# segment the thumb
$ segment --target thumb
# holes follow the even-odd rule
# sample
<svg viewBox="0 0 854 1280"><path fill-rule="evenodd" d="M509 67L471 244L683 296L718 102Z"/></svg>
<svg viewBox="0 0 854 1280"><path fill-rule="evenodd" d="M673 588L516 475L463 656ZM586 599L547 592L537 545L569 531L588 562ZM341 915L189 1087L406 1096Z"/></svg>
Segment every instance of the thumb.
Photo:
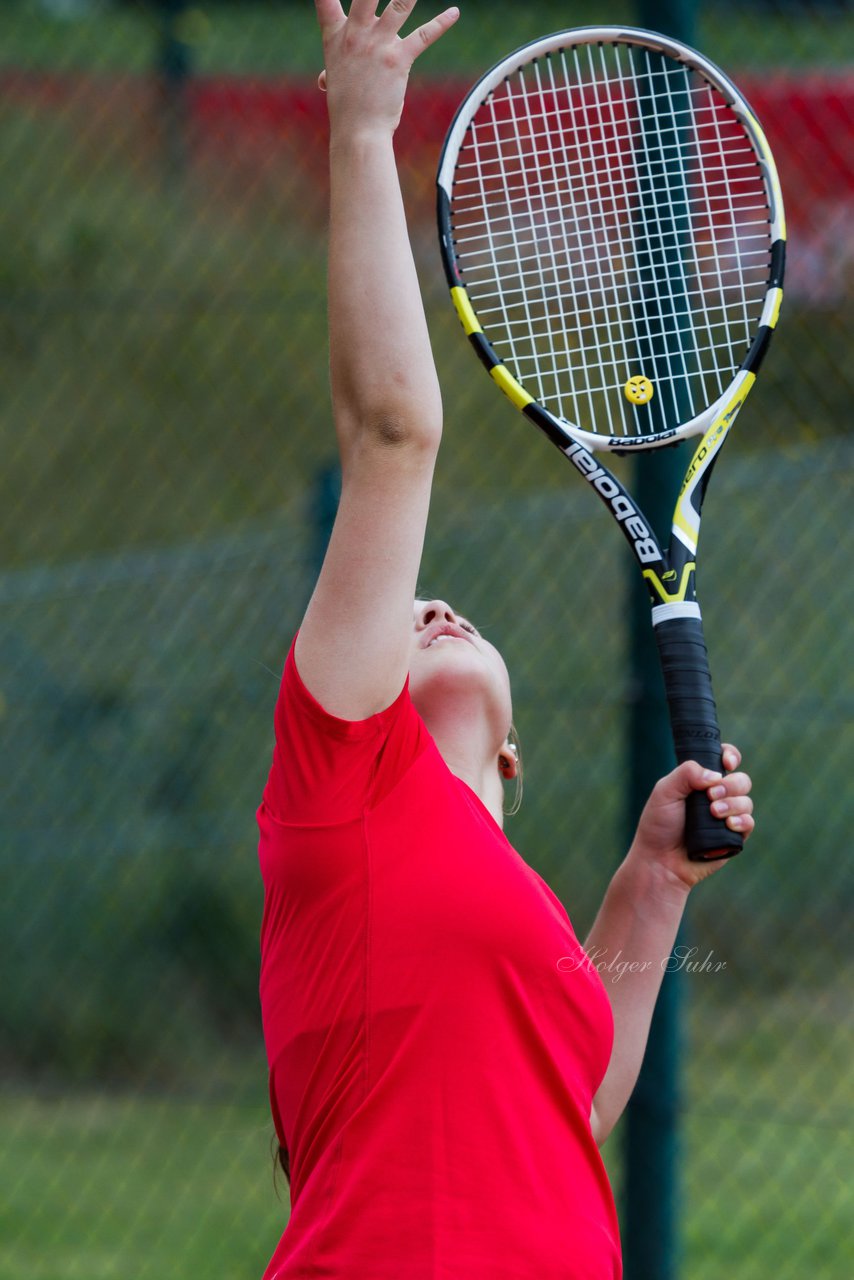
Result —
<svg viewBox="0 0 854 1280"><path fill-rule="evenodd" d="M707 769L696 761L690 760L681 764L658 783L664 793L663 798L675 800L684 799L694 791L701 791L722 780L722 772Z"/></svg>

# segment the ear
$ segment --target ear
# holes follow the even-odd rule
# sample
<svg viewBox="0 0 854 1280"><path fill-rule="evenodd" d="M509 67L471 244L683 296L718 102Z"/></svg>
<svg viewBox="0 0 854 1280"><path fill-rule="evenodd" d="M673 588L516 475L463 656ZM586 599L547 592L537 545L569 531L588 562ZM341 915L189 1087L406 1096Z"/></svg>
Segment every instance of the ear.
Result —
<svg viewBox="0 0 854 1280"><path fill-rule="evenodd" d="M517 776L518 768L518 763L516 747L506 739L499 753L499 771L502 777L506 780L512 780Z"/></svg>

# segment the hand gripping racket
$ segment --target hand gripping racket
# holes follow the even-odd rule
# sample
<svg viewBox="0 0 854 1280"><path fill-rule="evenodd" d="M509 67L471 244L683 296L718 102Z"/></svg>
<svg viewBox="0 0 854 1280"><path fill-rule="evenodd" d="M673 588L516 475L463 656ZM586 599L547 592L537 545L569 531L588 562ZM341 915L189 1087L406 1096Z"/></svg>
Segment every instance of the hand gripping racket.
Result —
<svg viewBox="0 0 854 1280"><path fill-rule="evenodd" d="M438 215L444 267L457 313L476 353L502 391L568 458L609 508L634 553L649 590L677 757L722 769L720 736L695 585L696 554L702 503L713 465L758 372L780 310L785 253L784 218L778 176L764 133L745 100L728 78L702 55L670 38L634 28L597 27L561 32L526 46L500 62L475 85L457 112L444 144L438 175ZM666 553L628 490L594 455L597 450L622 454L660 447L694 435L702 437L685 472ZM688 799L686 844L693 860L728 857L740 850L743 839L711 815L705 794Z"/></svg>

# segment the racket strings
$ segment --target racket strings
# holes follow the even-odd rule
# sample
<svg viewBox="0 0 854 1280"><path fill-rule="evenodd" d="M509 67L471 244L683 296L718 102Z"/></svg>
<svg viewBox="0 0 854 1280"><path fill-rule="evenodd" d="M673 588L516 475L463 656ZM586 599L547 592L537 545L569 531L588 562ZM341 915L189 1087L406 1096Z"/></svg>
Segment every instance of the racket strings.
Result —
<svg viewBox="0 0 854 1280"><path fill-rule="evenodd" d="M625 46L590 45L561 51L521 68L487 99L473 119L456 167L452 196L452 222L460 270L473 304L499 356L549 409L588 430L626 437L666 429L699 411L726 388L751 341L764 300L770 245L768 208L762 173L747 134L720 94L694 72L676 62ZM625 381L638 373L650 377L656 389L655 408L630 406L623 393Z"/></svg>

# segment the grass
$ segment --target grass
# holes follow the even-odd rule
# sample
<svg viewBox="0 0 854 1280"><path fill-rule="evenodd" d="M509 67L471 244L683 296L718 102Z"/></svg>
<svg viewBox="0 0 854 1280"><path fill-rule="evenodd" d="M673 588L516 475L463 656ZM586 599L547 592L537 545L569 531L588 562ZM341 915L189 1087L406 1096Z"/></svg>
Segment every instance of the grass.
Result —
<svg viewBox="0 0 854 1280"><path fill-rule="evenodd" d="M686 1125L685 1143L688 1165L684 1196L688 1208L684 1220L685 1275L694 1280L715 1280L723 1274L762 1280L769 1276L816 1280L845 1280L850 1255L851 1233L840 1171L851 1158L850 1136L789 1124L767 1116L757 1120L748 1115L698 1117ZM716 1159L708 1159L709 1149L715 1150Z"/></svg>
<svg viewBox="0 0 854 1280"><path fill-rule="evenodd" d="M257 1280L286 1222L288 1198L283 1183L279 1202L272 1187L269 1153L270 1125L263 1088L256 1084L234 1101L82 1093L58 1098L25 1092L0 1096L0 1183L5 1188L0 1214L0 1280L185 1280L190 1275L212 1280ZM802 1070L826 1048L830 1023L816 1015L825 1000L814 992L811 1012L801 1006L807 999L797 983L777 1000L751 1006L746 994L722 988L712 997L697 987L708 979L697 976L685 980L691 1040L684 1066L688 1107L683 1123L684 1272L692 1280L717 1280L723 1274L745 1279L848 1280L850 1229L842 1171L850 1148L844 1056L824 1057L822 1074ZM620 1131L606 1144L605 1155L615 1188L621 1183ZM841 978L832 988L842 1003L849 988ZM786 1063L801 1064L801 1072L788 1079Z"/></svg>
<svg viewBox="0 0 854 1280"><path fill-rule="evenodd" d="M760 995L723 974L714 993L697 989L705 979L697 975L688 980L688 1058L684 1064L689 1116L684 1137L685 1274L693 1280L714 1280L721 1275L842 1280L852 1244L844 1173L852 1152L852 1092L844 1027L850 980L843 963L825 982L810 991L793 971L775 995Z"/></svg>
<svg viewBox="0 0 854 1280"><path fill-rule="evenodd" d="M0 1103L4 1140L0 1163L4 1194L0 1217L0 1277L4 1280L142 1280L186 1280L186 1276L258 1280L287 1219L287 1190L283 1183L281 1203L274 1194L269 1149L271 1128L264 1097L259 1094L256 1103L235 1104L102 1096L67 1097L5 1096Z"/></svg>

